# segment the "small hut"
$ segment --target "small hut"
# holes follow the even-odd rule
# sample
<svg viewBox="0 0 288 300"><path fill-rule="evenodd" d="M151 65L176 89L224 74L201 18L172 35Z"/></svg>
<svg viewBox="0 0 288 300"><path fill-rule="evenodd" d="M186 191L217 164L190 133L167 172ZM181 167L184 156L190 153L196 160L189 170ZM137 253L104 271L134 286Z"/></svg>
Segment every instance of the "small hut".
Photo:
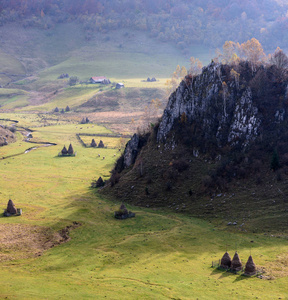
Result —
<svg viewBox="0 0 288 300"><path fill-rule="evenodd" d="M256 274L257 273L256 266L251 255L250 255L246 264L245 268L244 275L248 276L252 276Z"/></svg>
<svg viewBox="0 0 288 300"><path fill-rule="evenodd" d="M68 153L66 146L64 144L64 146L61 152L63 156L64 155L67 155Z"/></svg>
<svg viewBox="0 0 288 300"><path fill-rule="evenodd" d="M242 263L237 252L238 251L236 251L233 258L231 262L231 271L236 272L237 272L242 270Z"/></svg>
<svg viewBox="0 0 288 300"><path fill-rule="evenodd" d="M116 89L119 89L124 88L124 84L122 83L117 83L116 85Z"/></svg>
<svg viewBox="0 0 288 300"><path fill-rule="evenodd" d="M221 260L220 267L224 269L230 269L231 265L231 258L228 252L226 251Z"/></svg>
<svg viewBox="0 0 288 300"><path fill-rule="evenodd" d="M69 146L67 153L68 152L69 155L73 155L74 153L74 152L71 142Z"/></svg>
<svg viewBox="0 0 288 300"><path fill-rule="evenodd" d="M104 144L102 140L101 139L98 145L98 148L104 148Z"/></svg>
<svg viewBox="0 0 288 300"><path fill-rule="evenodd" d="M91 144L90 143L91 147L95 147L93 148L97 147L97 145L94 139L92 139Z"/></svg>
<svg viewBox="0 0 288 300"><path fill-rule="evenodd" d="M114 212L114 217L118 219L125 219L135 217L135 213L133 213L130 211L128 211L124 204L125 203L122 203L119 209L119 210Z"/></svg>

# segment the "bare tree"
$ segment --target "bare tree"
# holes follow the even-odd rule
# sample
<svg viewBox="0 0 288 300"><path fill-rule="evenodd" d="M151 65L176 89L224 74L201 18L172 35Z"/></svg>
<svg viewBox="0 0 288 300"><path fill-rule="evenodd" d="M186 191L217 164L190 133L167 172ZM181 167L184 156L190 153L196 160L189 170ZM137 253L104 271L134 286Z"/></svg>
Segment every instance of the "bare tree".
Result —
<svg viewBox="0 0 288 300"><path fill-rule="evenodd" d="M288 58L284 52L283 51L283 50L278 47L277 48L274 53L269 60L271 64L276 66L277 68L282 69L287 69L288 67Z"/></svg>

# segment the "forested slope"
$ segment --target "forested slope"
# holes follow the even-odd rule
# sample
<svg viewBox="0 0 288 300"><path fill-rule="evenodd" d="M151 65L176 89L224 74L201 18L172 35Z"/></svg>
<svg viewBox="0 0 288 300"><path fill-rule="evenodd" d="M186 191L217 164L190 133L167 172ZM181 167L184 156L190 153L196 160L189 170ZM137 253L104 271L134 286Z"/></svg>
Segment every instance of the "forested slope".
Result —
<svg viewBox="0 0 288 300"><path fill-rule="evenodd" d="M84 24L86 31L86 39L91 38L91 32L99 31L104 32L121 28L133 28L149 32L153 38L163 41L173 41L184 52L189 50L189 46L194 43L201 43L214 47L218 47L228 40L243 42L252 37L257 38L267 50L275 49L275 45L285 48L288 40L288 35L284 32L288 25L287 3L271 0L260 1L220 0L216 1L156 0L128 0L94 1L90 0L80 1L76 0L70 1L65 0L29 1L22 0L16 1L1 0L0 5L0 24L12 21L22 20L23 27L36 26L48 30L56 24L76 20Z"/></svg>

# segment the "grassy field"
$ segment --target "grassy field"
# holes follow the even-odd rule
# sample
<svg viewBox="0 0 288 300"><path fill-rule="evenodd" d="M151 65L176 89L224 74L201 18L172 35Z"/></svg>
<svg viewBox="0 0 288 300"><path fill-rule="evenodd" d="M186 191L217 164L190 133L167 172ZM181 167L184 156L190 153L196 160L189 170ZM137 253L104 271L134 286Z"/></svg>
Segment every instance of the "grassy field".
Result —
<svg viewBox="0 0 288 300"><path fill-rule="evenodd" d="M34 116L17 114L13 118L20 119L19 126L32 124L33 140L54 142L57 146L41 147L22 155L0 161L2 179L0 183L1 199L0 204L4 210L10 196L23 213L22 217L0 218L1 233L7 224L36 230L33 226L47 230L46 239L51 236L51 231L56 232L75 222L83 224L70 232L71 240L65 243L44 251L40 257L38 253L27 255L24 245L9 245L8 238L1 245L0 253L1 267L0 298L15 299L132 299L222 299L287 299L288 268L287 251L287 239L269 235L237 233L224 231L210 223L162 209L153 209L128 206L136 214L136 218L120 221L113 218L114 211L118 209L120 203L114 200L105 198L89 187L92 179L101 176L106 180L115 161L114 149L99 149L83 148L74 135L79 132L80 124L59 124L54 126L36 127ZM244 264L251 252L257 267L265 267L268 280L234 275L211 268L211 262L219 259L227 249L232 256L236 248ZM21 153L32 145L24 142L19 135L17 142L1 148L1 156L11 153ZM110 131L93 123L80 126L87 133L104 134ZM70 141L77 153L75 157L57 157L64 144L68 146ZM97 158L100 150L102 158Z"/></svg>

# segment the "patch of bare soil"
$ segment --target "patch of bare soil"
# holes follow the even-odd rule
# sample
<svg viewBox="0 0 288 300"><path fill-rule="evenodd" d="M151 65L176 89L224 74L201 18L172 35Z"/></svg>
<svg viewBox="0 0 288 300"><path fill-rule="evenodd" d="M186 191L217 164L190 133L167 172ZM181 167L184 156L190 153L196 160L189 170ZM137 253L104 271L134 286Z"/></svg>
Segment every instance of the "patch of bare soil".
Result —
<svg viewBox="0 0 288 300"><path fill-rule="evenodd" d="M39 256L46 250L69 240L69 234L70 230L75 228L81 225L81 224L77 222L73 222L73 224L66 227L58 232L53 231L51 228L44 227L19 224L0 224L0 262L13 260L17 259L21 259Z"/></svg>
<svg viewBox="0 0 288 300"><path fill-rule="evenodd" d="M279 255L278 255L276 260L266 265L264 269L265 273L264 274L263 279L273 279L277 278L286 277L288 276L288 253L283 253ZM267 276L264 275L268 274L267 275Z"/></svg>
<svg viewBox="0 0 288 300"><path fill-rule="evenodd" d="M39 105L45 103L46 103L52 100L58 92L57 89L52 92L43 91L39 92L35 91L31 91L29 95L29 99L28 99L30 104L33 105Z"/></svg>
<svg viewBox="0 0 288 300"><path fill-rule="evenodd" d="M14 135L10 130L3 128L0 125L0 146L6 145L8 144L16 141L16 139Z"/></svg>

